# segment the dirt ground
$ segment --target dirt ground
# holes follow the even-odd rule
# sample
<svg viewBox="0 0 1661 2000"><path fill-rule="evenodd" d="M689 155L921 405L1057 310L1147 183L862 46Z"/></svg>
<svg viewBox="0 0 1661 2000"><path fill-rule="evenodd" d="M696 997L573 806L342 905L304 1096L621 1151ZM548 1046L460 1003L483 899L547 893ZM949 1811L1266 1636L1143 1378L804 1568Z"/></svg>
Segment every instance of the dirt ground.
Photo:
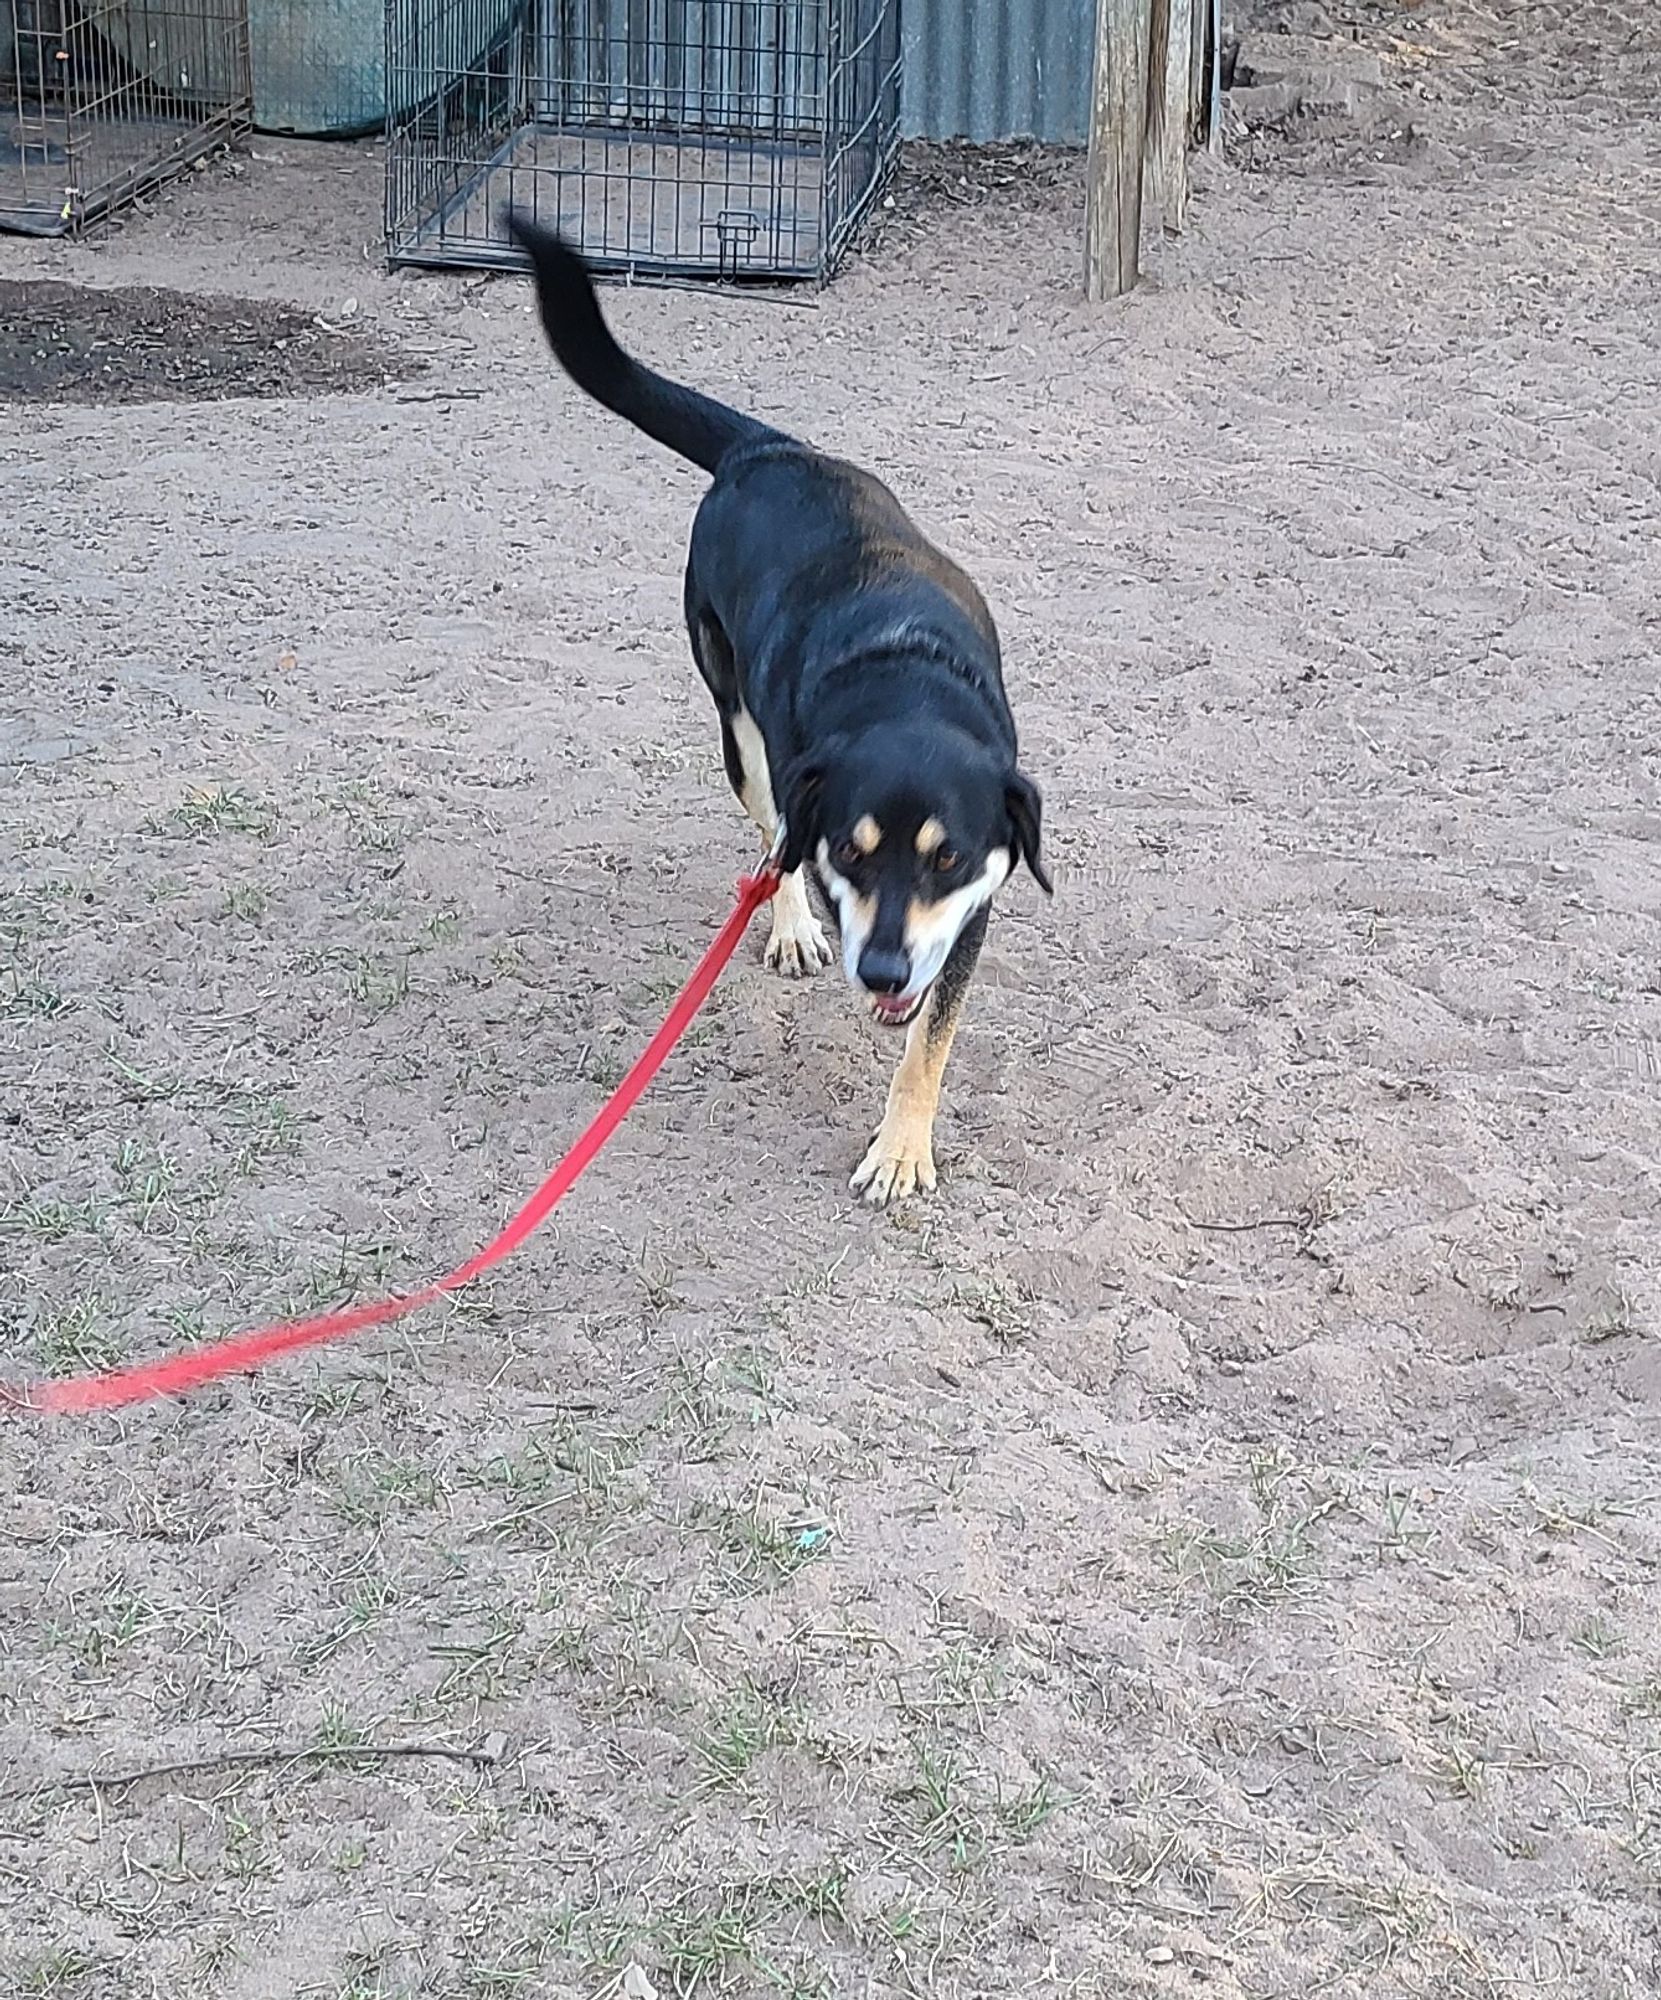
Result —
<svg viewBox="0 0 1661 2000"><path fill-rule="evenodd" d="M1661 1988L1661 1104L1661 233L1661 59L1649 0L1288 9L1378 62L1365 104L1234 116L1234 146L1127 304L1081 303L1076 161L922 157L871 247L822 298L611 291L616 323L643 354L879 470L984 584L999 616L1059 894L1007 893L949 1081L938 1196L876 1216L846 1196L893 1054L837 981L792 988L763 976L760 927L667 1076L541 1239L451 1308L174 1404L78 1422L0 1422L0 1989L77 2000L645 1994L1636 1998ZM230 400L13 405L0 414L0 1371L71 1373L446 1268L517 1205L644 1041L752 857L678 623L679 564L699 481L557 378L517 281L382 272L377 152L262 141L82 245L0 243L0 274L282 305L394 358L329 395L271 376Z"/></svg>
<svg viewBox="0 0 1661 2000"><path fill-rule="evenodd" d="M0 278L0 405L65 402L95 405L237 396L283 396L372 386L425 371L350 323L337 328L320 325L316 311L230 299L222 300L156 287L100 287L52 280Z"/></svg>

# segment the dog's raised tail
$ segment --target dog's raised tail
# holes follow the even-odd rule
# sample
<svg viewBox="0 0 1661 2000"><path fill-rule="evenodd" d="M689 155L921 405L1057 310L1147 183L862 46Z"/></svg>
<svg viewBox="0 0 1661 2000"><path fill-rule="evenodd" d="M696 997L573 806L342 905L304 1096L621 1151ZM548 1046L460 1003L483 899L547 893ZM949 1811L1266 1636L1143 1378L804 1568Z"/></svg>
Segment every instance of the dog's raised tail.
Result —
<svg viewBox="0 0 1661 2000"><path fill-rule="evenodd" d="M543 328L557 360L583 391L672 451L713 474L724 457L737 446L766 442L782 436L766 425L667 378L635 361L618 345L603 316L590 274L580 255L555 232L511 212L504 217L509 232L531 258Z"/></svg>

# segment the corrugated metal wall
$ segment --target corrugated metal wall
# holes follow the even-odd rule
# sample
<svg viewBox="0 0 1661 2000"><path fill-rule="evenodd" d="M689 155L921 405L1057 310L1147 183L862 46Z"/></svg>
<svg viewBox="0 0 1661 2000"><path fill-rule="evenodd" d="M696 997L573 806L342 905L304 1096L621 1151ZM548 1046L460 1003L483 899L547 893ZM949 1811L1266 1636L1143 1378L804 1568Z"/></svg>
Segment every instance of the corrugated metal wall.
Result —
<svg viewBox="0 0 1661 2000"><path fill-rule="evenodd" d="M544 0L541 75L547 86L546 116L670 117L719 127L725 99L735 107L776 99L781 128L817 122L790 112L823 90L825 0ZM904 136L984 142L1024 138L1082 146L1086 141L1097 0L899 0L904 51L901 118Z"/></svg>
<svg viewBox="0 0 1661 2000"><path fill-rule="evenodd" d="M540 113L571 122L688 126L709 132L729 127L787 135L821 125L825 87L826 0L552 0L541 9L542 36L538 75L546 90Z"/></svg>
<svg viewBox="0 0 1661 2000"><path fill-rule="evenodd" d="M902 0L901 19L905 53L902 94L902 130L906 136L984 142L1020 138L1079 145L1086 143L1097 0Z"/></svg>

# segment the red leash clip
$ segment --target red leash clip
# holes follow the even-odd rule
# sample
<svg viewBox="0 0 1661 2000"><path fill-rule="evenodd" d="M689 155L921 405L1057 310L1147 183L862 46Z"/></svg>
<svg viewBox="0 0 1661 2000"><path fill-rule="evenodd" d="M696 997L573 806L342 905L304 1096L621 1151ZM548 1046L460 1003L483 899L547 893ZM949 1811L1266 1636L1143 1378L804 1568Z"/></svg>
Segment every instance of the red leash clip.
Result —
<svg viewBox="0 0 1661 2000"><path fill-rule="evenodd" d="M772 885L768 895L775 893L783 879L782 860L786 842L786 829L782 821L778 826L774 840L760 867L753 876L742 878L740 885L741 896L752 886L768 881Z"/></svg>

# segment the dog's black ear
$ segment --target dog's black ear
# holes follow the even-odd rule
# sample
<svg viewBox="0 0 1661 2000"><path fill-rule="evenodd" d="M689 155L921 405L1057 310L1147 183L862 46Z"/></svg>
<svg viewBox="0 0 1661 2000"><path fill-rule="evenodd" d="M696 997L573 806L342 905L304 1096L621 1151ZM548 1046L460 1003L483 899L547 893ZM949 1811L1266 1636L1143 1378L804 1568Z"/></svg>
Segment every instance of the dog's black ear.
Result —
<svg viewBox="0 0 1661 2000"><path fill-rule="evenodd" d="M1016 856L1023 860L1045 893L1053 895L1053 886L1043 861L1041 851L1041 798L1036 786L1017 770L1006 783L1005 798Z"/></svg>
<svg viewBox="0 0 1661 2000"><path fill-rule="evenodd" d="M787 775L783 789L782 807L785 835L780 861L781 870L788 874L800 868L819 843L820 799L825 775L823 766L814 762L796 765Z"/></svg>

